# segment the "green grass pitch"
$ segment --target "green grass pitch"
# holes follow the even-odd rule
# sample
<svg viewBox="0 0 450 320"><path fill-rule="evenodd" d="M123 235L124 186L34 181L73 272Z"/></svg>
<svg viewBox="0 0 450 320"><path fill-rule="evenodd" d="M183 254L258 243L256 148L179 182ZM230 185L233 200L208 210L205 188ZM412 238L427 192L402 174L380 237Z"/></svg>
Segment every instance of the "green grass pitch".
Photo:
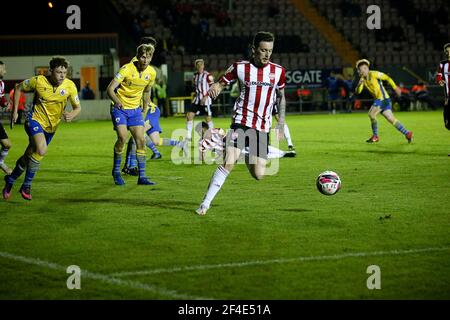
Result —
<svg viewBox="0 0 450 320"><path fill-rule="evenodd" d="M112 149L115 138L110 122L80 122L61 125L34 181L32 202L25 202L17 192L21 183L15 184L11 200L0 202L0 298L7 299L305 299L450 299L450 156L450 135L443 125L441 112L397 113L400 121L415 134L415 141L409 146L404 137L383 119L379 117L380 143L371 145L364 142L370 135L370 124L366 114L318 115L288 116L288 122L298 154L296 158L281 159L279 174L254 181L244 166L237 166L224 185L205 217L194 214L216 165L174 165L169 159L171 148L161 147L163 159L148 162L147 173L158 185L150 187L136 185L136 178L127 176L125 187L115 186L111 177ZM324 170L335 170L340 176L344 187L334 196L326 197L315 189L315 178ZM8 133L14 145L6 162L11 166L23 151L26 143L26 136L21 125ZM66 286L67 275L65 267L77 264L82 270L80 290L68 290ZM378 265L381 271L381 290L369 290L366 285L369 265ZM184 118L161 119L164 137L169 137L172 130L184 127ZM227 129L230 119L215 119L216 125Z"/></svg>

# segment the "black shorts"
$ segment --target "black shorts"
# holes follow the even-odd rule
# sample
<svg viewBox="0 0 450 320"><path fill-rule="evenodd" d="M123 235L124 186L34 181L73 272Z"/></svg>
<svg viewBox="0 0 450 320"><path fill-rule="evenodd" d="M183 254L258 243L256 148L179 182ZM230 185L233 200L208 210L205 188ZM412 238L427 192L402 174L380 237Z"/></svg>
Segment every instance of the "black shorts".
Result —
<svg viewBox="0 0 450 320"><path fill-rule="evenodd" d="M0 122L0 140L8 139L8 136L2 124Z"/></svg>
<svg viewBox="0 0 450 320"><path fill-rule="evenodd" d="M232 124L226 138L226 146L232 146L241 150L248 148L249 155L254 155L260 158L267 159L269 142L269 132L264 132L238 124Z"/></svg>
<svg viewBox="0 0 450 320"><path fill-rule="evenodd" d="M210 106L208 105L201 105L192 103L189 107L186 108L186 114L187 112L191 112L195 113L196 116L210 116L212 115Z"/></svg>

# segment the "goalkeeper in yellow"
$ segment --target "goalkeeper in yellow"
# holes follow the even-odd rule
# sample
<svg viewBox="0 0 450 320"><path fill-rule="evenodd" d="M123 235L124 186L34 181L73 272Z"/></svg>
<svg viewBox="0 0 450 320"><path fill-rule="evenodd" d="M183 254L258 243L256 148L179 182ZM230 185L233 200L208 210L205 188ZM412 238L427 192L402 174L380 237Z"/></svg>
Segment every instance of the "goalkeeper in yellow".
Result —
<svg viewBox="0 0 450 320"><path fill-rule="evenodd" d="M374 101L368 113L371 122L372 130L372 136L365 142L372 143L379 141L377 117L378 113L380 113L399 131L403 134L410 144L413 136L413 132L407 130L395 117L392 111L392 103L389 95L383 85L382 81L387 81L392 88L393 88L397 95L401 95L400 87L399 89L393 80L387 75L379 71L369 70L370 63L367 59L363 59L356 62L356 67L358 71L360 78L359 82L355 90L356 94L360 94L365 87L373 97Z"/></svg>
<svg viewBox="0 0 450 320"><path fill-rule="evenodd" d="M65 58L61 57L53 57L49 64L49 76L39 75L26 80L21 83L16 85L15 89L11 125L17 121L18 115L18 108L21 92L34 92L34 100L33 107L25 123L24 127L29 139L29 143L24 153L17 161L15 167L10 175L6 175L4 179L6 183L2 193L5 200L11 198L11 191L14 183L22 174L26 170L24 181L19 191L24 199L28 200L32 200L31 189L32 181L36 173L62 118L67 122L71 121L77 116L81 109L77 89L73 81L66 78L69 64ZM71 103L72 108L72 112L65 112L65 107L69 98Z"/></svg>

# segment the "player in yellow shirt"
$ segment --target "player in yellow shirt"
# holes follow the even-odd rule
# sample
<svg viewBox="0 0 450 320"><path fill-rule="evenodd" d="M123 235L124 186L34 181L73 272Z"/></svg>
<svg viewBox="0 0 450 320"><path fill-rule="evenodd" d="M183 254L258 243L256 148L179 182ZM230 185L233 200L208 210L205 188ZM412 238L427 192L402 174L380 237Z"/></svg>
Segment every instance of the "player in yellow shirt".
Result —
<svg viewBox="0 0 450 320"><path fill-rule="evenodd" d="M32 181L36 173L62 118L67 122L71 121L78 115L81 110L77 89L74 83L70 80L66 78L69 64L65 58L61 57L55 57L50 60L49 66L50 76L39 75L26 80L16 86L14 97L14 101L11 124L16 123L18 116L18 106L21 92L35 92L34 104L31 112L24 126L26 132L29 137L29 143L23 155L18 159L11 175L4 176L6 184L3 190L3 199L9 199L11 195L11 191L14 183L26 169L24 181L20 189L21 196L27 200L32 200L31 187ZM70 112L65 112L66 105L69 98L73 110Z"/></svg>
<svg viewBox="0 0 450 320"><path fill-rule="evenodd" d="M126 64L121 68L109 85L107 89L108 95L112 101L111 110L112 121L117 135L117 140L114 147L114 164L112 174L116 185L124 185L125 182L121 176L120 167L124 146L125 145L129 130L136 142L137 150L136 149L139 171L138 184L147 185L151 185L156 184L147 178L145 172L146 156L144 138L144 121L141 106L149 104L151 87L154 83L156 76L155 70L149 65L155 49L153 45L147 44L141 44L137 49L136 60Z"/></svg>
<svg viewBox="0 0 450 320"><path fill-rule="evenodd" d="M383 85L382 81L387 81L392 88L393 88L397 95L401 95L400 87L399 89L393 80L387 75L379 71L369 70L370 62L364 58L356 62L356 67L360 76L360 80L356 89L356 94L360 94L365 87L375 99L370 109L368 114L371 121L372 131L372 135L366 142L370 143L379 142L377 116L380 112L386 119L389 122L399 131L403 134L409 143L412 142L413 132L407 130L395 117L392 111L392 103L389 95Z"/></svg>

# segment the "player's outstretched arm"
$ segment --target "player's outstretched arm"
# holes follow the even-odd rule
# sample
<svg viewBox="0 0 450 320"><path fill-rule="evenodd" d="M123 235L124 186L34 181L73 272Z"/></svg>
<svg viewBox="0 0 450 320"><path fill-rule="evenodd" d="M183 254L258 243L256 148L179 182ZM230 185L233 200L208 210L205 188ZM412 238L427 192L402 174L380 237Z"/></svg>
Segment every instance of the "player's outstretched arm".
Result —
<svg viewBox="0 0 450 320"><path fill-rule="evenodd" d="M226 84L220 81L219 82L213 83L210 87L209 92L208 90L208 94L212 99L216 99L219 96L221 92L224 89L225 85Z"/></svg>

